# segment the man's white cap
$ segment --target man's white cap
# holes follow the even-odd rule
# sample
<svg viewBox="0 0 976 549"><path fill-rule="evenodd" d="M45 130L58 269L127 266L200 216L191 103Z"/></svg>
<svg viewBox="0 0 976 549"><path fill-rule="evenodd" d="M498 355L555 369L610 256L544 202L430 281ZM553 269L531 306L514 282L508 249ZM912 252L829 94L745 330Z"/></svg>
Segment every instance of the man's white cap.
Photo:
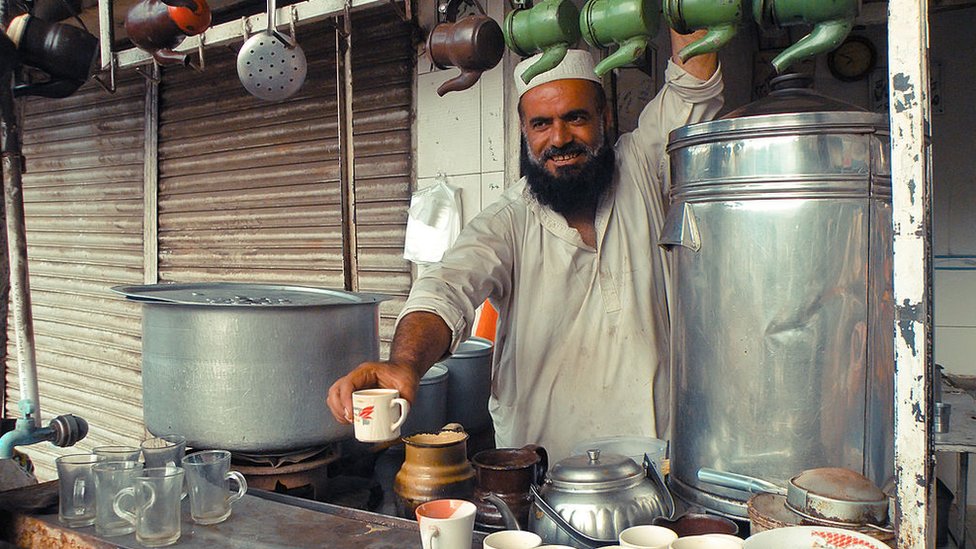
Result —
<svg viewBox="0 0 976 549"><path fill-rule="evenodd" d="M586 50L570 49L564 58L557 66L550 70L537 75L527 84L523 81L522 74L542 57L542 52L519 62L514 71L516 88L520 99L528 91L540 85L558 80L569 79L583 79L602 84L602 80L596 75L594 70L595 64L590 53Z"/></svg>

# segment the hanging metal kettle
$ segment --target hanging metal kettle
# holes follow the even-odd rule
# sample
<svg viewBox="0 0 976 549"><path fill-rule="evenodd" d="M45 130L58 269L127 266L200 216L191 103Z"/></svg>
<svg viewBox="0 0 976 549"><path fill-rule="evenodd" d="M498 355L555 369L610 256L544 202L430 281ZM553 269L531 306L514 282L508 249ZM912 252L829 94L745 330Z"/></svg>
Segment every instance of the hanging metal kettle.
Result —
<svg viewBox="0 0 976 549"><path fill-rule="evenodd" d="M479 15L473 14L457 19L458 1L453 0L446 6L446 21L438 24L431 30L427 40L427 50L434 65L441 69L456 67L461 70L461 74L441 84L437 90L439 96L454 91L460 91L472 87L479 79L483 72L495 67L501 60L505 47L503 34L498 23L483 13Z"/></svg>
<svg viewBox="0 0 976 549"><path fill-rule="evenodd" d="M173 51L184 38L202 33L208 28L211 22L211 12L206 0L140 0L129 9L125 21L125 29L131 41L138 47L149 52L158 64L187 64L189 56Z"/></svg>

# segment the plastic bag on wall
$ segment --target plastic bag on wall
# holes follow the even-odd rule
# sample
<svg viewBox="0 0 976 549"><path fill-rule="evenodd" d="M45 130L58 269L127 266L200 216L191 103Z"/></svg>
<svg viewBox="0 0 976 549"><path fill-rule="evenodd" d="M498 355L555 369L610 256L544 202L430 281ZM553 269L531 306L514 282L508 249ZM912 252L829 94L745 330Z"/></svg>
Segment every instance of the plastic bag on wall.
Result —
<svg viewBox="0 0 976 549"><path fill-rule="evenodd" d="M445 251L453 244L459 233L462 225L460 191L446 183L446 177L441 176L433 185L416 191L412 194L407 224L403 258L418 264L434 263L440 261Z"/></svg>

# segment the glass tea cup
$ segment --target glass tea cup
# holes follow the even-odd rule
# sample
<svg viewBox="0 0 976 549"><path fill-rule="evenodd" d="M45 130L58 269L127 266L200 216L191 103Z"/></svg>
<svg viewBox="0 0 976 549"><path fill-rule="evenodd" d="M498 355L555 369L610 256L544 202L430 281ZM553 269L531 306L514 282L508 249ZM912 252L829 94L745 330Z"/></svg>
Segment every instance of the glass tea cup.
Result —
<svg viewBox="0 0 976 549"><path fill-rule="evenodd" d="M137 447L118 445L107 445L93 448L92 453L99 457L98 461L139 461L141 449Z"/></svg>
<svg viewBox="0 0 976 549"><path fill-rule="evenodd" d="M180 466L186 450L186 439L184 436L175 434L165 434L146 439L141 444L141 449L146 468L172 466Z"/></svg>
<svg viewBox="0 0 976 549"><path fill-rule="evenodd" d="M184 470L178 467L146 468L134 480L133 485L120 491L112 502L114 511L134 526L136 541L148 547L159 547L174 544L179 540L181 532L181 492L183 484Z"/></svg>
<svg viewBox="0 0 976 549"><path fill-rule="evenodd" d="M95 529L97 534L108 537L117 536L132 533L136 527L115 512L112 505L117 494L123 490L133 485L135 478L142 473L143 465L136 461L106 461L96 462L93 468L96 492L96 510Z"/></svg>
<svg viewBox="0 0 976 549"><path fill-rule="evenodd" d="M93 469L99 458L92 454L71 454L56 458L55 462L58 474L59 484L59 520L64 524L71 527L89 526L94 524L96 516L95 499L96 490Z"/></svg>
<svg viewBox="0 0 976 549"><path fill-rule="evenodd" d="M186 472L192 519L199 524L215 524L223 521L231 515L231 504L242 498L247 490L247 483L243 475L236 471L230 471L231 461L231 453L220 449L191 453L181 461ZM228 483L231 479L239 485L236 492L228 492Z"/></svg>

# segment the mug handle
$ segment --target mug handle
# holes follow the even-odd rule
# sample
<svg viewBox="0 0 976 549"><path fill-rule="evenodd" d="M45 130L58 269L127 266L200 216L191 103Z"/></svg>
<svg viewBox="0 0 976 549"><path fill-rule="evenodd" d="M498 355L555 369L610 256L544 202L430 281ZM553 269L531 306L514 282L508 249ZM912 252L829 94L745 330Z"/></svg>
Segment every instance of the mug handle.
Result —
<svg viewBox="0 0 976 549"><path fill-rule="evenodd" d="M83 477L77 477L73 484L72 503L76 510L84 507L84 499L87 488L87 480Z"/></svg>
<svg viewBox="0 0 976 549"><path fill-rule="evenodd" d="M242 498L247 491L248 486L244 476L240 473L236 471L229 471L225 476L225 480L232 480L238 483L238 489L236 493L230 495L227 500L228 504L232 503Z"/></svg>
<svg viewBox="0 0 976 549"><path fill-rule="evenodd" d="M121 504L122 500L127 497L135 497L137 487L131 486L120 491L115 497L113 501L113 510L117 515L133 525L137 525L138 518L136 514L124 509ZM152 487L147 485L142 487L149 490L150 497L146 503L139 511L143 513L156 502L155 492Z"/></svg>
<svg viewBox="0 0 976 549"><path fill-rule="evenodd" d="M396 406L400 407L400 418L390 426L390 431L395 431L401 427L405 420L410 410L410 405L408 401L402 398L396 398L391 401L390 407L391 411Z"/></svg>
<svg viewBox="0 0 976 549"><path fill-rule="evenodd" d="M422 529L421 533L422 535L422 544L430 549L438 549L440 545L438 537L440 533L438 527L434 525L430 525L426 528Z"/></svg>

